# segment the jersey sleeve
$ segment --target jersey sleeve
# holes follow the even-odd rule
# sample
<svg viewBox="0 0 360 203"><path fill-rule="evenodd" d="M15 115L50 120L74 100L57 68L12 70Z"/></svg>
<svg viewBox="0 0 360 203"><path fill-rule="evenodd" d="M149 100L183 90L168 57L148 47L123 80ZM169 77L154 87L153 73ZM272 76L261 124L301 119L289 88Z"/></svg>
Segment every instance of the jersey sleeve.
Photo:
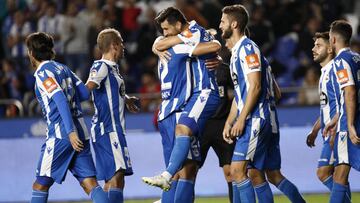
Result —
<svg viewBox="0 0 360 203"><path fill-rule="evenodd" d="M80 102L88 100L90 95L88 90L85 85L77 75L71 71L71 76L72 80L75 85L76 94L79 96Z"/></svg>
<svg viewBox="0 0 360 203"><path fill-rule="evenodd" d="M37 87L41 89L47 96L48 98L52 98L54 94L62 90L61 86L60 86L55 77L55 74L49 70L43 69L38 70L35 75Z"/></svg>
<svg viewBox="0 0 360 203"><path fill-rule="evenodd" d="M241 49L238 56L243 62L244 68L244 72L247 74L254 72L262 71L261 70L261 60L260 50L252 44L250 43L246 44L245 44Z"/></svg>
<svg viewBox="0 0 360 203"><path fill-rule="evenodd" d="M99 62L98 63L94 63L91 69L90 70L89 78L87 82L93 82L98 85L98 89L99 87L100 89L101 83L108 74L108 69L105 63Z"/></svg>
<svg viewBox="0 0 360 203"><path fill-rule="evenodd" d="M350 86L355 84L354 81L350 65L348 64L346 60L340 58L335 60L333 66L334 64L334 69L337 81L341 89L342 89L347 86Z"/></svg>
<svg viewBox="0 0 360 203"><path fill-rule="evenodd" d="M188 46L189 54L189 56L192 56L192 54L197 45L200 43L201 39L201 34L200 30L193 28L191 29L187 29L178 35L178 37L182 40L184 44Z"/></svg>

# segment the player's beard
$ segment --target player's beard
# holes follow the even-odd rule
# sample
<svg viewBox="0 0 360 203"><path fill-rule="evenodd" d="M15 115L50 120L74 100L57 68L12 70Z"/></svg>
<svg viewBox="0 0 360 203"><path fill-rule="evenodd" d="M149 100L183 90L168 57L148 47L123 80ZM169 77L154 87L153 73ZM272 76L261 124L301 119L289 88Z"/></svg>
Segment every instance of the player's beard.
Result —
<svg viewBox="0 0 360 203"><path fill-rule="evenodd" d="M233 30L229 27L223 31L222 36L223 39L229 39L233 34Z"/></svg>
<svg viewBox="0 0 360 203"><path fill-rule="evenodd" d="M318 63L321 63L323 61L327 58L327 55L325 53L322 53L318 54L315 58L314 56L314 61Z"/></svg>

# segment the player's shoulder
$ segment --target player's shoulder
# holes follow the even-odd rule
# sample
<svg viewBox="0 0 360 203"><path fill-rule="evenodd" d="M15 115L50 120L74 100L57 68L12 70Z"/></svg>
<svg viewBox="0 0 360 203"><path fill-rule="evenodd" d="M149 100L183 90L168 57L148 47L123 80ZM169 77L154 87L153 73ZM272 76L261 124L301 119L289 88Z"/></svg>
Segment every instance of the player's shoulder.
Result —
<svg viewBox="0 0 360 203"><path fill-rule="evenodd" d="M95 60L92 65L91 69L94 69L99 70L102 66L106 66L106 62L102 60Z"/></svg>

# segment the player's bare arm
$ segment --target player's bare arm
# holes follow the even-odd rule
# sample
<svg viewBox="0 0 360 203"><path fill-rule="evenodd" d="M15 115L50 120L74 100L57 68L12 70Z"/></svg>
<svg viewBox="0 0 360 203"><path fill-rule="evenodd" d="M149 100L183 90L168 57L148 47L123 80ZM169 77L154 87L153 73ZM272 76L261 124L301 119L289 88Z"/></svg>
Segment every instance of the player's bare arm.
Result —
<svg viewBox="0 0 360 203"><path fill-rule="evenodd" d="M272 73L273 88L274 86L275 99L276 101L280 100L281 96L281 90L278 84L275 79L275 77Z"/></svg>
<svg viewBox="0 0 360 203"><path fill-rule="evenodd" d="M351 140L353 144L360 144L360 139L357 135L357 133L354 124L355 120L356 106L357 97L356 99L356 90L354 85L352 85L344 87L344 91L345 103L346 108L347 122L349 133L350 140Z"/></svg>
<svg viewBox="0 0 360 203"><path fill-rule="evenodd" d="M157 55L160 59L160 60L168 62L171 58L171 54L166 50L161 51L156 48L156 44L162 39L164 39L164 37L162 36L160 37L158 37L155 41L152 47L152 49L153 53Z"/></svg>
<svg viewBox="0 0 360 203"><path fill-rule="evenodd" d="M329 135L331 135L333 138L336 134L336 130L339 117L339 113L337 112L329 123L325 126L323 131L322 134L323 132L323 137L325 137Z"/></svg>
<svg viewBox="0 0 360 203"><path fill-rule="evenodd" d="M307 146L310 147L310 148L315 146L315 141L318 135L318 133L321 127L320 124L320 117L319 117L314 124L311 131L308 133L306 141Z"/></svg>
<svg viewBox="0 0 360 203"><path fill-rule="evenodd" d="M125 100L126 106L129 111L133 113L137 113L141 110L140 109L136 104L135 102L139 100L139 98L138 97L125 95Z"/></svg>
<svg viewBox="0 0 360 203"><path fill-rule="evenodd" d="M230 132L234 122L236 118L237 112L237 104L235 98L233 98L233 100L231 108L229 114L225 123L225 125L223 131L223 138L226 142L230 144L233 143L233 140L231 139Z"/></svg>
<svg viewBox="0 0 360 203"><path fill-rule="evenodd" d="M249 86L248 94L243 108L237 120L233 126L231 130L231 136L234 137L241 136L245 127L245 122L247 117L251 112L255 106L258 100L259 96L261 92L261 72L257 71L258 72L253 72L248 74Z"/></svg>

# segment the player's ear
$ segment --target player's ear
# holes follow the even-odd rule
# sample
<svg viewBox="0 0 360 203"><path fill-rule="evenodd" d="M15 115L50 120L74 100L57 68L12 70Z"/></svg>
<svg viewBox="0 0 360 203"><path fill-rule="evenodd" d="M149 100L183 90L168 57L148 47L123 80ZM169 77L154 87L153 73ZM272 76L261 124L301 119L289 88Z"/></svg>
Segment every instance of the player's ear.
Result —
<svg viewBox="0 0 360 203"><path fill-rule="evenodd" d="M175 26L176 30L180 30L181 32L182 24L180 21L177 21L175 24Z"/></svg>
<svg viewBox="0 0 360 203"><path fill-rule="evenodd" d="M231 23L231 27L232 29L236 29L238 26L238 22L236 21L232 21Z"/></svg>

